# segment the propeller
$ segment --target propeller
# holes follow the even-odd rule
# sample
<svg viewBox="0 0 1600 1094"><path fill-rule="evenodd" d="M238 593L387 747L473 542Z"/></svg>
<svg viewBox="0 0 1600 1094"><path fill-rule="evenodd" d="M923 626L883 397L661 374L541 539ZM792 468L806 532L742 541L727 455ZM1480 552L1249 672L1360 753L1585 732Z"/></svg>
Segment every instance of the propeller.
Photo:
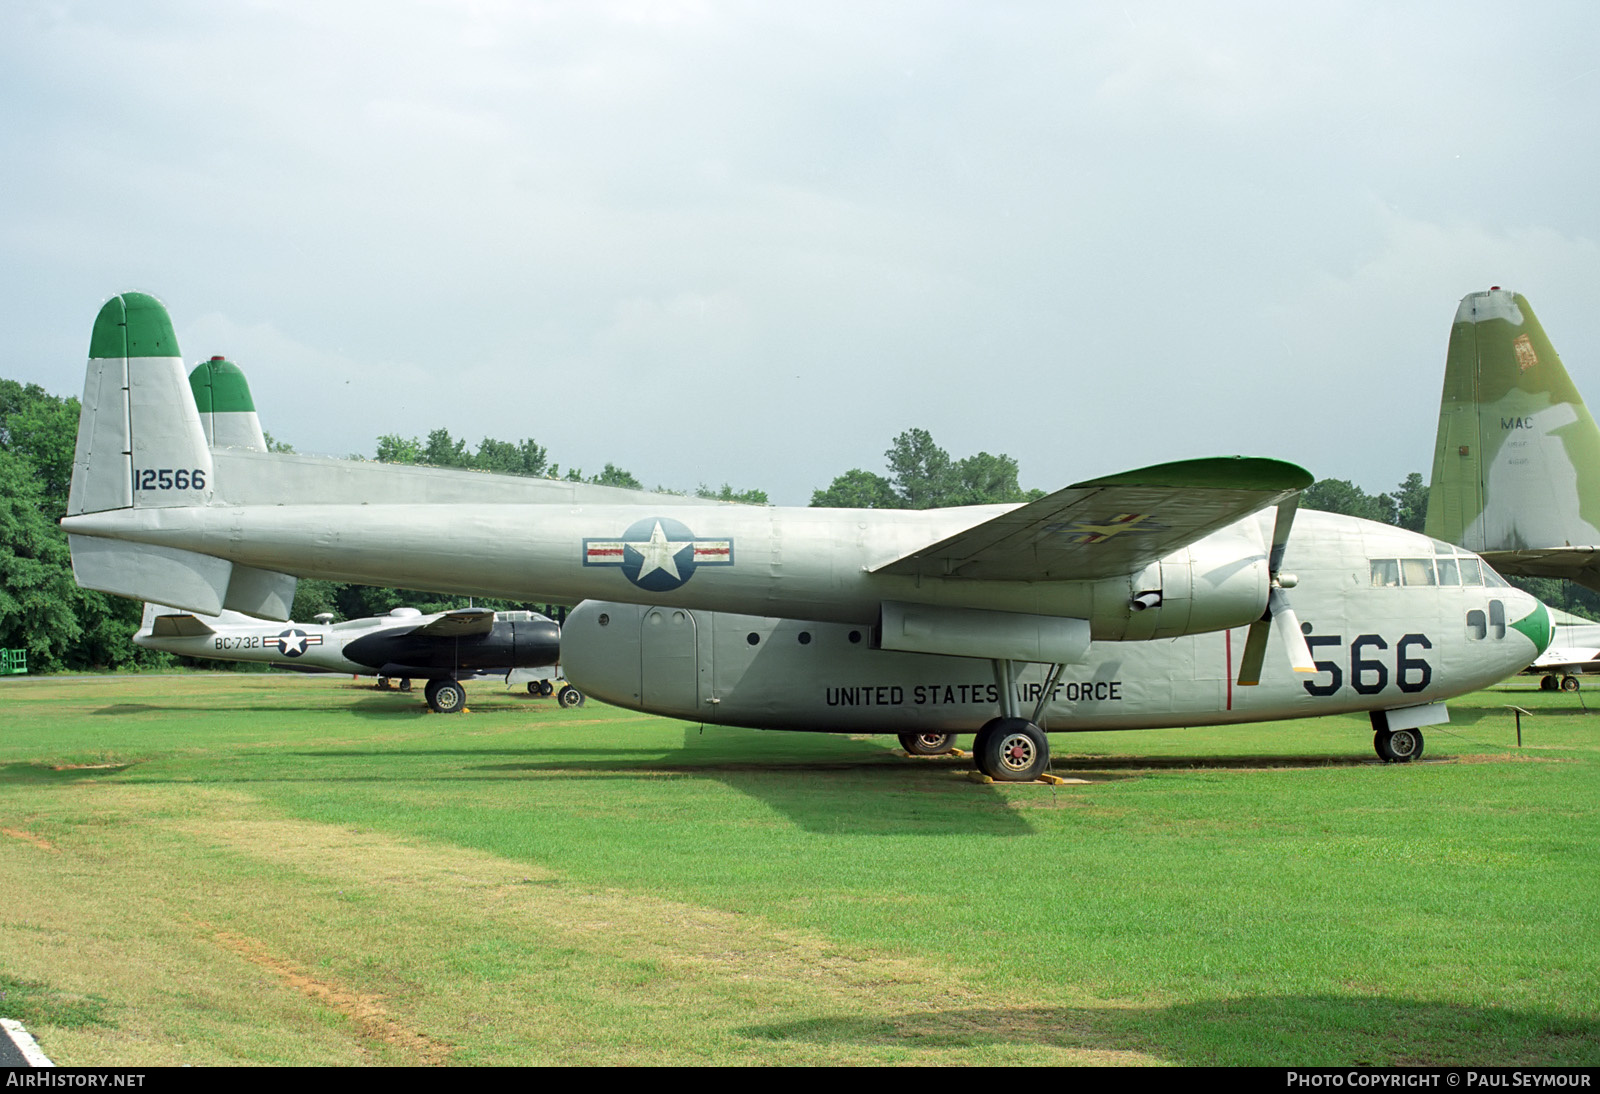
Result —
<svg viewBox="0 0 1600 1094"><path fill-rule="evenodd" d="M1281 565L1299 501L1298 492L1278 504L1271 551L1268 558L1270 587L1267 607L1261 618L1251 624L1241 662L1237 684L1241 686L1258 686L1271 631L1275 623L1291 667L1297 672L1312 673L1317 671L1297 617L1290 604L1286 590L1294 587L1297 581L1294 575L1281 573Z"/></svg>

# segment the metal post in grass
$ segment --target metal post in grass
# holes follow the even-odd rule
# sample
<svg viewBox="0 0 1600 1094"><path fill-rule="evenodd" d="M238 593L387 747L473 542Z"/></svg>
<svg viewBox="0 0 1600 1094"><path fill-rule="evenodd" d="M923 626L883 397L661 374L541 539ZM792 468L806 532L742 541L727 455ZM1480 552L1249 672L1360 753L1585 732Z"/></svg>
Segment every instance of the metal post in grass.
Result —
<svg viewBox="0 0 1600 1094"><path fill-rule="evenodd" d="M1518 748L1522 747L1521 718L1523 714L1528 714L1531 718L1532 712L1523 709L1514 705L1507 706L1515 712L1517 740Z"/></svg>

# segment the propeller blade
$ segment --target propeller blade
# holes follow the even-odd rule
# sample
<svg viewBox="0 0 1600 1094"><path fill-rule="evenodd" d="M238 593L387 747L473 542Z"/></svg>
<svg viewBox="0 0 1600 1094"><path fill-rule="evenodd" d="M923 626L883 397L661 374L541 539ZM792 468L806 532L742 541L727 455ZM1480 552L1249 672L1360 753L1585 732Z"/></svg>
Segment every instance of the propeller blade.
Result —
<svg viewBox="0 0 1600 1094"><path fill-rule="evenodd" d="M1279 581L1280 571L1299 501L1298 493L1278 503L1268 564L1271 583L1267 612L1250 626L1237 680L1238 686L1255 686L1259 684L1270 634L1276 624L1283 646L1294 671L1312 673L1316 670L1298 620ZM1295 584L1291 576L1283 579L1289 585Z"/></svg>
<svg viewBox="0 0 1600 1094"><path fill-rule="evenodd" d="M1265 615L1250 625L1244 652L1241 659L1239 675L1236 682L1238 686L1255 686L1259 684L1271 627L1271 617Z"/></svg>
<svg viewBox="0 0 1600 1094"><path fill-rule="evenodd" d="M1295 672L1313 673L1317 671L1309 648L1297 617L1289 603L1287 594L1280 588L1273 588L1269 596L1269 608L1272 624L1276 625L1291 666Z"/></svg>

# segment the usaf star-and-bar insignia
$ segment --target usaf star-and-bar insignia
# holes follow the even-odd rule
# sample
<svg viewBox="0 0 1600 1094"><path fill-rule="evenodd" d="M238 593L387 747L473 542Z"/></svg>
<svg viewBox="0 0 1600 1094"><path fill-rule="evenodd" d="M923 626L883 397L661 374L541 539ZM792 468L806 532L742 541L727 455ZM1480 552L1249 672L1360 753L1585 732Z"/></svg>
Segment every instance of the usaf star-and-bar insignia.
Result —
<svg viewBox="0 0 1600 1094"><path fill-rule="evenodd" d="M619 539L583 539L583 561L585 566L618 566L629 581L641 588L654 592L665 592L681 587L700 566L728 566L734 563L732 539L698 539L684 524L669 518L648 518L632 524Z"/></svg>
<svg viewBox="0 0 1600 1094"><path fill-rule="evenodd" d="M284 656L293 657L301 656L308 646L322 644L323 640L321 635L309 634L297 628L291 628L277 635L264 639L264 646L276 646Z"/></svg>

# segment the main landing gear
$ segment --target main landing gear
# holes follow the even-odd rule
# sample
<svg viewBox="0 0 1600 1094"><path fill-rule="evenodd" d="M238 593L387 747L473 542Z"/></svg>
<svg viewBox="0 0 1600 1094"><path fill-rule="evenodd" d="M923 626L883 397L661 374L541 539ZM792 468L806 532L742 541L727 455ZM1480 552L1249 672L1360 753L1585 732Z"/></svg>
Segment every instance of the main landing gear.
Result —
<svg viewBox="0 0 1600 1094"><path fill-rule="evenodd" d="M1374 711L1370 716L1374 731L1374 747L1378 756L1386 763L1408 763L1421 758L1424 748L1423 736L1419 728L1389 729L1386 712Z"/></svg>
<svg viewBox="0 0 1600 1094"><path fill-rule="evenodd" d="M973 751L976 764L982 772L997 781L1014 782L1036 781L1048 769L1050 757L1048 739L1044 731L1032 721L1018 717L1000 717L987 722L976 734Z"/></svg>
<svg viewBox="0 0 1600 1094"><path fill-rule="evenodd" d="M1540 688L1545 691L1556 690L1571 692L1579 691L1582 682L1575 676L1570 674L1559 675L1551 674L1545 676L1541 679Z"/></svg>
<svg viewBox="0 0 1600 1094"><path fill-rule="evenodd" d="M1017 679L1020 662L998 659L992 662L1000 701L1000 716L987 722L976 734L973 751L975 763L981 772L998 782L1029 782L1038 780L1049 769L1050 753L1047 735L1042 727L1044 711L1065 668L1064 664L1051 665L1030 717L1022 717Z"/></svg>
<svg viewBox="0 0 1600 1094"><path fill-rule="evenodd" d="M464 709L466 701L466 693L463 685L455 679L447 677L430 679L423 690L428 706L434 711L440 713L457 713Z"/></svg>
<svg viewBox="0 0 1600 1094"><path fill-rule="evenodd" d="M898 739L905 752L914 756L931 756L946 755L956 750L955 741L957 735L950 733L930 733L917 734L899 734Z"/></svg>

